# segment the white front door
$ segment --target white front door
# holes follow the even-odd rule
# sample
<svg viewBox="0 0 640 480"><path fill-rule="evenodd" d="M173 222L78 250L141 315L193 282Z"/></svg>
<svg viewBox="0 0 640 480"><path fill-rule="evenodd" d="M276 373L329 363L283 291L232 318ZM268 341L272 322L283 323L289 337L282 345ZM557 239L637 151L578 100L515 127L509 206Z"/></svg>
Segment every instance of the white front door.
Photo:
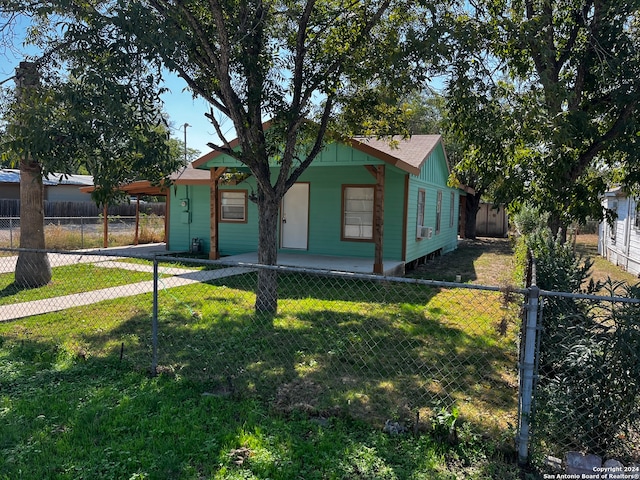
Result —
<svg viewBox="0 0 640 480"><path fill-rule="evenodd" d="M281 211L281 247L293 249L308 249L308 243L309 200L309 183L296 183L288 190L283 199Z"/></svg>

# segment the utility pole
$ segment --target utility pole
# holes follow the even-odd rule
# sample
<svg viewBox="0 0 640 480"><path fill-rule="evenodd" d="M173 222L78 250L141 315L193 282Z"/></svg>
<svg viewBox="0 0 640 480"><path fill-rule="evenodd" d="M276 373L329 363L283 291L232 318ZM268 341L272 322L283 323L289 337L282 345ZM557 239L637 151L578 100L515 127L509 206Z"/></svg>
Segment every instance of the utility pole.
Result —
<svg viewBox="0 0 640 480"><path fill-rule="evenodd" d="M187 123L186 122L183 126L184 130L184 158L185 166L187 163L187 127L190 127L191 125Z"/></svg>

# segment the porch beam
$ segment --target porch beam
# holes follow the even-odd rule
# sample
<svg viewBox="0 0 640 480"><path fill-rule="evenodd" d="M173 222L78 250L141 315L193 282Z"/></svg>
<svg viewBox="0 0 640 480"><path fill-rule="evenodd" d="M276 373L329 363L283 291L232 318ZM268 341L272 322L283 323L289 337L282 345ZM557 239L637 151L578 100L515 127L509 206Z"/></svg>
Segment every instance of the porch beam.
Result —
<svg viewBox="0 0 640 480"><path fill-rule="evenodd" d="M220 258L219 249L219 233L218 228L219 222L218 199L218 187L219 181L222 175L226 170L226 167L210 168L210 246L209 259L216 260Z"/></svg>
<svg viewBox="0 0 640 480"><path fill-rule="evenodd" d="M371 172L370 168L375 171L376 183L374 201L374 223L373 238L375 246L375 254L373 270L374 274L384 274L383 259L383 241L384 237L383 232L384 228L384 197L385 175L385 164L374 166L367 166L367 170Z"/></svg>
<svg viewBox="0 0 640 480"><path fill-rule="evenodd" d="M364 165L364 166L371 175L377 180L377 167L372 165Z"/></svg>

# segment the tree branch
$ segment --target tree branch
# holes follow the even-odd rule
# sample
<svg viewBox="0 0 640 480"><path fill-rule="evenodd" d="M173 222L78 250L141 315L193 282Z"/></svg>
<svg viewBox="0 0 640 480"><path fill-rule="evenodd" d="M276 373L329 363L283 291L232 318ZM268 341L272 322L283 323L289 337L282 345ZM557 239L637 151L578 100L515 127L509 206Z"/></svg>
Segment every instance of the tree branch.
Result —
<svg viewBox="0 0 640 480"><path fill-rule="evenodd" d="M637 106L637 102L629 102L624 107L609 130L598 138L588 147L586 151L579 156L577 164L569 171L568 180L572 183L576 181L595 157L599 153L606 148L608 143L617 138L624 132L624 128L627 122L634 112Z"/></svg>

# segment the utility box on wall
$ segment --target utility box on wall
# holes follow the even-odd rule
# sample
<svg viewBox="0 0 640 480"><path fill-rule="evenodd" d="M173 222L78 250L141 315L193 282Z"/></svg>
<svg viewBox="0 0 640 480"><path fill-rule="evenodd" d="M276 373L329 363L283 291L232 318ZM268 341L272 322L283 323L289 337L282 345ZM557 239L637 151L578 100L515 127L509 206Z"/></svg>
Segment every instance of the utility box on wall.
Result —
<svg viewBox="0 0 640 480"><path fill-rule="evenodd" d="M180 200L180 206L183 210L180 215L180 222L183 224L187 224L191 223L190 203L188 198L183 198L181 199Z"/></svg>

